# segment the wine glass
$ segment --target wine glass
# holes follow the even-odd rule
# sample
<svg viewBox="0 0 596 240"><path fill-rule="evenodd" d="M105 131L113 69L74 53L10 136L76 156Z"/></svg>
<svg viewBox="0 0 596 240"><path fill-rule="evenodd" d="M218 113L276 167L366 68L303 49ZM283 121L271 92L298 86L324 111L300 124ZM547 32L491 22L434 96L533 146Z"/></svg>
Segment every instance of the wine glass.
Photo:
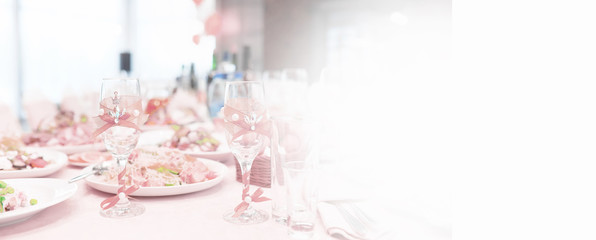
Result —
<svg viewBox="0 0 596 240"><path fill-rule="evenodd" d="M103 79L101 90L100 117L108 120L102 125L97 127L102 128L105 147L113 156L120 171L124 171L130 155L137 144L140 133L138 129L140 122L139 118L142 111L139 82L137 79L123 78ZM131 203L126 196L119 194L118 202L112 207L101 211L101 215L110 218L123 218L135 216L142 214L145 210L144 206L137 203ZM125 173L123 178L127 178Z"/></svg>
<svg viewBox="0 0 596 240"><path fill-rule="evenodd" d="M235 210L224 215L224 219L230 222L238 224L251 224L263 222L268 219L268 214L264 211L252 208L251 203L256 199L251 199L248 193L250 178L250 172L252 164L255 158L263 149L268 141L269 129L270 128L264 98L264 90L262 82L252 81L235 81L226 83L225 93L224 114L224 130L229 147L240 165L243 178L243 185L242 204L245 204L246 210L240 214Z"/></svg>

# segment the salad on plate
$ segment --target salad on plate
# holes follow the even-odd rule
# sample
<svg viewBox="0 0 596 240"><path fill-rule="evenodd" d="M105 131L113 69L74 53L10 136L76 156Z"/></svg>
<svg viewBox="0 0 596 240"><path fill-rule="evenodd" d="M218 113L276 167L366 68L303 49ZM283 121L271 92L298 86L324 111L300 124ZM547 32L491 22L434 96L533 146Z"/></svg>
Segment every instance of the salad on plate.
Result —
<svg viewBox="0 0 596 240"><path fill-rule="evenodd" d="M9 186L5 181L0 181L0 214L3 213L35 205L38 203L37 199L29 198L24 192L16 190L11 186Z"/></svg>
<svg viewBox="0 0 596 240"><path fill-rule="evenodd" d="M44 159L42 155L38 153L30 151L25 148L23 143L17 138L5 137L0 138L0 171L5 171L24 170L38 168L43 168L47 166L52 161Z"/></svg>

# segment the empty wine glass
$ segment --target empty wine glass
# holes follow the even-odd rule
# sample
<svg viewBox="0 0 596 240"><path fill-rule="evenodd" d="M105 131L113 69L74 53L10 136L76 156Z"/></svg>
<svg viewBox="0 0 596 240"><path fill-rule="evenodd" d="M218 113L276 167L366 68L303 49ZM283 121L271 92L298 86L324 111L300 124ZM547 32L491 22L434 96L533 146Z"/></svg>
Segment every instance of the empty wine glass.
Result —
<svg viewBox="0 0 596 240"><path fill-rule="evenodd" d="M140 133L138 128L142 111L142 106L140 94L140 87L138 79L120 78L104 79L102 83L101 92L100 112L99 117L103 122L98 127L98 131L102 133L106 148L113 156L120 171L124 171L126 165L130 154L136 146ZM137 203L131 203L126 196L120 193L117 203L112 207L101 211L102 215L109 218L122 218L136 216L142 214L145 210L144 206ZM127 178L125 173L123 178ZM122 181L123 185L127 181Z"/></svg>
<svg viewBox="0 0 596 240"><path fill-rule="evenodd" d="M268 219L268 214L264 211L252 208L251 202L259 201L257 192L262 193L262 190L257 190L254 195L249 195L250 172L252 164L255 158L263 149L268 140L269 130L270 127L265 105L263 83L255 81L235 81L226 83L224 111L224 130L229 147L239 163L243 178L243 191L242 198L243 202L231 212L224 215L224 219L230 222L238 224L250 224L263 222ZM243 211L238 211L239 208L246 209Z"/></svg>

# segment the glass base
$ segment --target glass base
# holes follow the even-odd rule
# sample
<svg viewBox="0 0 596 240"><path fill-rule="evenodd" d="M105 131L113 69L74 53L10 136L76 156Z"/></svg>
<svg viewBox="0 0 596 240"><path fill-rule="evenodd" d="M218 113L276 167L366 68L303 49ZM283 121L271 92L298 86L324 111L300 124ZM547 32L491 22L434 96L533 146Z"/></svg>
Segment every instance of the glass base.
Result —
<svg viewBox="0 0 596 240"><path fill-rule="evenodd" d="M286 226L288 225L288 221L287 216L279 216L275 214L272 214L272 218L275 222L283 225Z"/></svg>
<svg viewBox="0 0 596 240"><path fill-rule="evenodd" d="M291 223L288 229L288 233L291 239L300 240L304 240L311 239L314 235L314 224L310 223Z"/></svg>
<svg viewBox="0 0 596 240"><path fill-rule="evenodd" d="M130 203L123 206L119 206L119 204L117 204L113 207L105 210L101 210L100 213L103 216L109 218L127 218L137 216L143 214L145 210L145 208L143 205L135 203Z"/></svg>
<svg viewBox="0 0 596 240"><path fill-rule="evenodd" d="M252 208L247 210L244 213L237 217L232 216L236 213L234 211L224 214L223 219L231 223L238 224L244 224L244 225L261 223L267 221L269 217L268 213L262 210Z"/></svg>

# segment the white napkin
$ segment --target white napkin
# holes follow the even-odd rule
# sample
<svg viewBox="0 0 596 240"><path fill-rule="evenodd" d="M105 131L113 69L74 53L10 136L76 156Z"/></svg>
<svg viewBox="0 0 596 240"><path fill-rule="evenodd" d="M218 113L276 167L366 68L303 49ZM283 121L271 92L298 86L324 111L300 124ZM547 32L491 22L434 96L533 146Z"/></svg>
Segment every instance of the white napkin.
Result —
<svg viewBox="0 0 596 240"><path fill-rule="evenodd" d="M57 105L49 100L38 100L40 101L26 102L24 104L24 108L27 116L27 120L29 127L29 129L33 130L38 128L42 124L47 123L52 121L58 112Z"/></svg>
<svg viewBox="0 0 596 240"><path fill-rule="evenodd" d="M357 203L353 202L319 202L318 207L319 214L323 223L325 230L330 236L341 239L357 240L374 239L378 239L388 232L375 222L369 213L363 211Z"/></svg>
<svg viewBox="0 0 596 240"><path fill-rule="evenodd" d="M379 224L381 219L374 219L383 216L378 215L376 209L369 207L372 205L367 203L366 199L370 194L369 189L351 180L349 176L340 172L334 170L332 165L322 164L321 171L319 191L319 201L317 208L325 230L330 236L341 239L357 240L370 239L377 239L386 232L383 227Z"/></svg>
<svg viewBox="0 0 596 240"><path fill-rule="evenodd" d="M0 103L0 112L4 113L4 114L2 118L0 118L0 135L13 136L17 136L21 134L21 126L17 117L17 116L12 110L9 106L3 103Z"/></svg>
<svg viewBox="0 0 596 240"><path fill-rule="evenodd" d="M74 113L74 118L78 121L81 115L85 115L88 117L92 117L97 115L98 109L98 102L100 97L98 92L92 91L86 91L88 92L71 93L73 92L65 93L63 96L60 106L62 110L71 111Z"/></svg>

